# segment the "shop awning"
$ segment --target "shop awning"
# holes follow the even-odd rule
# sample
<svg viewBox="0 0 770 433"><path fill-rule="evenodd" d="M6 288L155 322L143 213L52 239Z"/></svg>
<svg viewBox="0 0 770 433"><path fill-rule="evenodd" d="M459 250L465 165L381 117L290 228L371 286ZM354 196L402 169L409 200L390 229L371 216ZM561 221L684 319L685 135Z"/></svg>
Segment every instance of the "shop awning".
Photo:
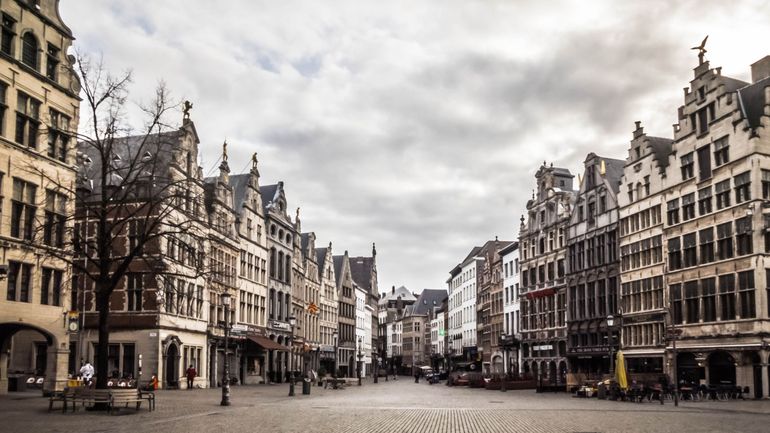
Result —
<svg viewBox="0 0 770 433"><path fill-rule="evenodd" d="M288 351L288 347L281 345L270 339L262 336L258 336L252 335L247 338L252 341L266 350L273 350Z"/></svg>

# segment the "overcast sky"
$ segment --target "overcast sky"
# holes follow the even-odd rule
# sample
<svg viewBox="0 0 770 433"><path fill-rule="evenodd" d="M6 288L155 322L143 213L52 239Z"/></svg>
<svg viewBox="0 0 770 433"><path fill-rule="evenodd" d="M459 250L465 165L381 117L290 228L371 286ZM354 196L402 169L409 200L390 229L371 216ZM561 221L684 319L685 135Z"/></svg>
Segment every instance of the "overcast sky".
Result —
<svg viewBox="0 0 770 433"><path fill-rule="evenodd" d="M132 100L148 100L158 80L165 80L177 100L189 99L195 104L191 115L199 132L206 175L210 175L226 138L233 173L245 172L250 154L259 152L262 185L284 180L290 209L301 207L302 230L316 232L320 247L332 240L335 254L370 255L372 242L376 242L380 290L403 284L416 292L425 288L444 288L448 273L473 247L489 239L513 240L517 237L520 217L534 185L533 175L544 159L577 172L587 152L624 159L635 120L641 120L648 134L669 137L698 55L689 49L709 34L707 59L725 75L749 81L749 64L770 53L769 1L608 1L404 2L180 1L105 1L65 0L60 5L62 17L75 33L77 50L103 57L111 71L133 70Z"/></svg>

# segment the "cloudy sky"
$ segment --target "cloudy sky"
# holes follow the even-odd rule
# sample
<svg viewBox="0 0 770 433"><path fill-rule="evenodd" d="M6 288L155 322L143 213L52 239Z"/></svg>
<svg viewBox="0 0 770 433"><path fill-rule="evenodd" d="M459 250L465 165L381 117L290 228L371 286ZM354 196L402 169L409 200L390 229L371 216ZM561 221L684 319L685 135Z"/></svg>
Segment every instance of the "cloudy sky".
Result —
<svg viewBox="0 0 770 433"><path fill-rule="evenodd" d="M102 56L111 71L133 70L132 100L148 101L158 80L165 80L176 99L193 101L192 117L201 137L205 172L210 174L226 138L233 172L245 171L250 154L258 151L263 184L284 180L291 208L300 207L304 231L316 231L320 245L333 241L335 254L368 255L376 241L381 290L402 284L412 289L444 287L450 269L473 247L489 239L516 239L520 216L533 187L533 175L544 159L577 172L587 152L624 159L634 120L641 120L648 133L668 137L698 56L689 49L709 34L707 58L725 74L749 81L749 65L770 52L770 13L769 1L592 1L376 2L350 1L108 1L62 0L61 15L74 32L78 51Z"/></svg>

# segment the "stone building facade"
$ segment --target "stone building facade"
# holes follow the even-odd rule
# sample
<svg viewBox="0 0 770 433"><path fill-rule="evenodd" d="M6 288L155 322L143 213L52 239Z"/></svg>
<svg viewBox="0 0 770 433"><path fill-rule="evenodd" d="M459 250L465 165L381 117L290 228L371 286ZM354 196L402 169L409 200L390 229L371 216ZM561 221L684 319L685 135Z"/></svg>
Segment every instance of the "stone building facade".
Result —
<svg viewBox="0 0 770 433"><path fill-rule="evenodd" d="M319 335L320 339L320 364L319 368L323 367L325 371L331 374L336 374L339 360L338 346L339 338L337 327L338 323L338 317L339 301L337 292L336 279L331 241L327 248L319 248L315 249L319 273L320 297Z"/></svg>
<svg viewBox="0 0 770 433"><path fill-rule="evenodd" d="M506 336L507 354L508 358L505 363L506 372L517 376L520 372L521 358L520 341L521 337L520 330L520 325L519 268L519 242L513 242L508 246L500 250L503 264L503 283L504 303L503 312L504 316L503 321L504 326L503 331Z"/></svg>
<svg viewBox="0 0 770 433"><path fill-rule="evenodd" d="M614 344L616 331L607 326L607 316L615 314L620 281L620 272L618 250L618 219L617 196L625 161L600 157L591 152L584 162L584 171L570 219L568 231L567 292L567 350L569 370L567 383L568 387L580 385L587 380L600 379L610 372L610 346Z"/></svg>
<svg viewBox="0 0 770 433"><path fill-rule="evenodd" d="M338 299L338 322L337 326L338 334L338 359L339 363L338 367L344 376L351 377L355 377L356 367L356 357L357 343L355 330L356 325L354 281L352 275L348 253L346 250L343 255L334 256L333 258L336 281L336 287Z"/></svg>
<svg viewBox="0 0 770 433"><path fill-rule="evenodd" d="M567 365L567 342L565 313L566 305L566 270L567 248L566 238L571 212L575 202L575 193L573 189L573 175L566 169L547 166L543 163L536 174L537 192L527 204L527 219L522 218L519 236L521 251L521 320L523 372L543 379L543 384L564 385L566 381Z"/></svg>
<svg viewBox="0 0 770 433"><path fill-rule="evenodd" d="M503 271L502 258L500 250L507 247L513 242L509 241L500 241L496 239L486 243L479 253L480 262L482 271L480 281L480 287L477 297L477 339L482 356L482 372L499 374L504 373L503 356L500 344L500 337L503 332Z"/></svg>
<svg viewBox="0 0 770 433"><path fill-rule="evenodd" d="M450 335L449 350L449 356L454 365L469 364L480 370L481 364L477 344L478 331L477 326L477 310L476 305L481 276L483 262L477 259L482 247L477 246L472 249L465 259L453 268L450 272L450 277L446 282L448 286L448 327Z"/></svg>
<svg viewBox="0 0 770 433"><path fill-rule="evenodd" d="M58 184L74 186L76 177L74 166L76 159L75 139L71 137L78 124L80 83L72 68L74 59L67 55L74 35L60 17L57 0L40 0L35 7L24 1L5 1L0 4L2 16L2 33L0 37L0 289L3 293L0 297L0 394L6 393L10 386L18 389L28 377L45 377L43 388L45 392L63 389L68 374L80 366L68 336L66 314L79 301L71 296L71 270L68 264L68 239L73 225L68 217L74 211L74 197L66 191L58 190L48 179L57 179ZM52 233L42 226L50 215L56 222L51 227ZM56 256L45 253L51 248L59 250Z"/></svg>

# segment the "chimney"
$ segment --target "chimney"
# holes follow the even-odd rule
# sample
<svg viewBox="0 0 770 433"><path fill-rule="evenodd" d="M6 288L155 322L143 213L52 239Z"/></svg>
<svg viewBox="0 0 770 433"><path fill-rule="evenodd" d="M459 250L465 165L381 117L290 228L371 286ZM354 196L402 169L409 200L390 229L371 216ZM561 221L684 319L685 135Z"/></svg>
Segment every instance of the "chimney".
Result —
<svg viewBox="0 0 770 433"><path fill-rule="evenodd" d="M752 83L755 83L765 78L770 77L770 55L768 55L751 65Z"/></svg>
<svg viewBox="0 0 770 433"><path fill-rule="evenodd" d="M396 293L395 292L395 287L393 284L392 289L392 294Z"/></svg>

